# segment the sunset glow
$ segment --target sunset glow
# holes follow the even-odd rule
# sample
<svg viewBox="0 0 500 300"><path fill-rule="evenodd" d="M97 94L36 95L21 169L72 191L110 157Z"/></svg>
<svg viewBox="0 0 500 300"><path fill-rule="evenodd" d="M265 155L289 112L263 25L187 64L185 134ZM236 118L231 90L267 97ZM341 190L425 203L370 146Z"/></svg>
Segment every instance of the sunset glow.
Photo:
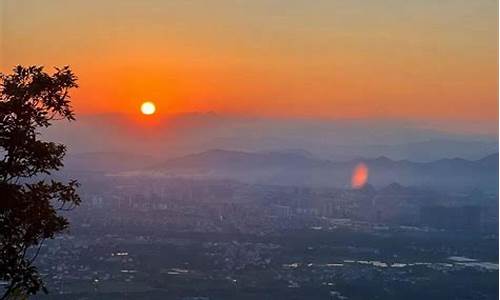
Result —
<svg viewBox="0 0 500 300"><path fill-rule="evenodd" d="M42 63L48 67L69 64L79 76L80 89L73 96L75 109L81 114L118 113L133 114L137 109L136 98L168 99L168 106L159 99L156 104L166 108L161 113L213 112L253 116L306 118L391 118L430 122L434 120L466 122L480 125L476 131L483 133L496 133L498 112L497 1L369 1L362 4L350 1L294 1L292 5L273 1L220 1L217 6L207 2L175 1L100 1L98 5L83 1L19 1L7 0L4 9L4 19L1 70L8 70L16 64L30 65ZM32 45L37 45L37 51L32 51Z"/></svg>

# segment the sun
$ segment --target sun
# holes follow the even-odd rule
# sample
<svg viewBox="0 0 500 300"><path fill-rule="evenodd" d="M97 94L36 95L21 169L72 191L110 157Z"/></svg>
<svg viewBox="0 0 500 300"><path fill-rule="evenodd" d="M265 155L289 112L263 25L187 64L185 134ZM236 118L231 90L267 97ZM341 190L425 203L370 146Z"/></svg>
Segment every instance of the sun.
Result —
<svg viewBox="0 0 500 300"><path fill-rule="evenodd" d="M154 103L149 101L147 101L142 103L140 109L142 113L142 114L147 115L153 115L156 111L156 107Z"/></svg>

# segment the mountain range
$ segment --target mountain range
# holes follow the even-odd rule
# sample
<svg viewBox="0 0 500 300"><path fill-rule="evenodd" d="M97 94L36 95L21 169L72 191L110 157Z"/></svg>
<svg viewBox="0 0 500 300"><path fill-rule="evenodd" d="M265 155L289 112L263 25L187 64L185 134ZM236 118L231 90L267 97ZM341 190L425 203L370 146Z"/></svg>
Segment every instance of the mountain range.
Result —
<svg viewBox="0 0 500 300"><path fill-rule="evenodd" d="M496 132L491 135L467 133L467 131L449 131L449 128L474 127L474 124L447 124L447 126L432 126L427 122L422 122L399 120L332 120L263 118L223 115L215 113L192 113L175 115L146 120L138 120L132 116L115 114L109 115L89 115L79 116L76 122L61 124L57 123L42 134L49 140L61 142L68 146L69 154L78 155L85 153L130 153L154 157L160 160L213 149L229 149L247 152L265 151L269 152L296 149L310 153L315 157L337 161L348 161L359 157L374 158L382 155L394 160L409 160L417 162L428 162L447 157L459 157L471 160L476 160L489 154L498 152L498 141Z"/></svg>
<svg viewBox="0 0 500 300"><path fill-rule="evenodd" d="M112 172L116 173L140 176L159 174L166 176L218 179L230 179L250 183L305 186L348 187L354 168L360 163L364 163L369 170L368 182L377 188L395 182L408 186L420 186L440 189L463 190L475 188L496 192L498 185L498 154L492 154L477 160L468 160L460 158L442 159L429 162L415 162L407 160L393 160L384 156L371 159L359 158L346 161L333 161L314 157L309 152L296 150L265 152L247 152L216 149L160 161L148 156L120 153L97 153L69 156L65 167L69 170Z"/></svg>

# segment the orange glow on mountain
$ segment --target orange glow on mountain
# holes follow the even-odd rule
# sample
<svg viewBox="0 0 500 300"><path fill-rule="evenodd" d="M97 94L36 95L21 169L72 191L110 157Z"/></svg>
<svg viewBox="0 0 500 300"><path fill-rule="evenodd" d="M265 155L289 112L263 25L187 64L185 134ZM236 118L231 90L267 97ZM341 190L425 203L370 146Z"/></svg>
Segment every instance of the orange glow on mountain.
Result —
<svg viewBox="0 0 500 300"><path fill-rule="evenodd" d="M352 188L357 189L362 188L366 183L368 179L368 167L363 163L358 163L354 169L351 180L351 184Z"/></svg>

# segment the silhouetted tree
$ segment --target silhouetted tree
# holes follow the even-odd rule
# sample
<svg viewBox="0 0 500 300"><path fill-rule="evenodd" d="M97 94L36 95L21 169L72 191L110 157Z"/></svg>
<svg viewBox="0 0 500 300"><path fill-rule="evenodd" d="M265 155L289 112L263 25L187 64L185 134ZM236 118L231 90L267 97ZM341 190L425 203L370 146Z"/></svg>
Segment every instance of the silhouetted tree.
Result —
<svg viewBox="0 0 500 300"><path fill-rule="evenodd" d="M68 210L79 204L81 200L76 192L78 184L75 180L68 183L45 179L52 171L59 170L63 165L62 161L67 148L60 144L40 140L40 129L48 127L56 120L74 120L74 114L70 102L69 89L77 87L76 77L68 67L59 68L51 75L43 71L43 67L33 66L28 67L16 66L11 74L0 74L0 280L8 282L1 299L8 299L22 295L33 295L41 289L46 291L37 269L33 264L45 239L53 238L56 233L60 233L68 227L68 221L60 214L61 210Z"/></svg>

